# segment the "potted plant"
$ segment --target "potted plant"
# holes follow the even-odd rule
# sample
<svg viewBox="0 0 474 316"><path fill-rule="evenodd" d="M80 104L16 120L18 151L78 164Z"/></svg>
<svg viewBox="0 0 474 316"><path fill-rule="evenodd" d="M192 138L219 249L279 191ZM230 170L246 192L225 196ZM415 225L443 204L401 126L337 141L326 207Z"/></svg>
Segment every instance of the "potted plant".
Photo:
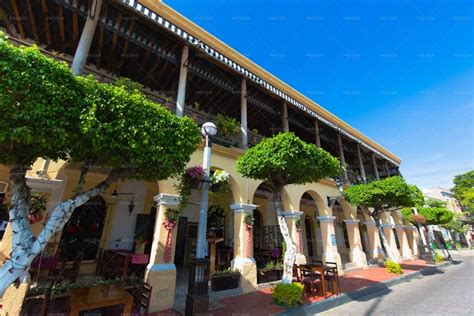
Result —
<svg viewBox="0 0 474 316"><path fill-rule="evenodd" d="M225 270L219 270L214 272L211 276L211 289L214 291L222 291L237 288L239 285L241 275L239 271L232 271L229 269Z"/></svg>
<svg viewBox="0 0 474 316"><path fill-rule="evenodd" d="M230 177L229 173L223 170L217 170L213 171L215 172L210 176L211 190L213 192L218 192L227 191L229 185L229 181Z"/></svg>
<svg viewBox="0 0 474 316"><path fill-rule="evenodd" d="M216 119L216 125L218 130L225 139L217 139L222 145L226 146L237 145L237 138L240 134L240 124L235 118L226 116L221 114L217 114Z"/></svg>
<svg viewBox="0 0 474 316"><path fill-rule="evenodd" d="M42 213L46 211L47 201L47 197L46 199L45 194L34 193L31 197L30 202L30 208L28 218L30 224L34 224L40 222L43 218L43 217Z"/></svg>
<svg viewBox="0 0 474 316"><path fill-rule="evenodd" d="M258 270L257 278L257 282L260 283L264 283L276 281L280 279L281 279L283 268L281 262L277 262L271 261L264 266Z"/></svg>

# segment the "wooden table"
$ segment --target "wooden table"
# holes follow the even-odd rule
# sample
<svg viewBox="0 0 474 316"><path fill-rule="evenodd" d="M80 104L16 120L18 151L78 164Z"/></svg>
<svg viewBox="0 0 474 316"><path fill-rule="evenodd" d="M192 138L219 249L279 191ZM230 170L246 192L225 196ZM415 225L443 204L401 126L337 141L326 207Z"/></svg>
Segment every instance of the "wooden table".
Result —
<svg viewBox="0 0 474 316"><path fill-rule="evenodd" d="M326 292L325 273L325 267L320 265L308 264L302 265L313 272L315 272L319 273L321 277L322 289L322 293L324 298L326 298L327 294Z"/></svg>
<svg viewBox="0 0 474 316"><path fill-rule="evenodd" d="M124 305L123 312L124 315L130 315L132 310L133 296L123 289L114 285L103 286L99 286L87 288L75 289L70 291L71 311L70 316L78 316L80 311L112 306L119 305Z"/></svg>
<svg viewBox="0 0 474 316"><path fill-rule="evenodd" d="M210 257L210 272L211 274L215 272L216 251L216 244L224 240L223 238L213 237L209 238L207 238L207 240L210 245L210 253L209 251Z"/></svg>

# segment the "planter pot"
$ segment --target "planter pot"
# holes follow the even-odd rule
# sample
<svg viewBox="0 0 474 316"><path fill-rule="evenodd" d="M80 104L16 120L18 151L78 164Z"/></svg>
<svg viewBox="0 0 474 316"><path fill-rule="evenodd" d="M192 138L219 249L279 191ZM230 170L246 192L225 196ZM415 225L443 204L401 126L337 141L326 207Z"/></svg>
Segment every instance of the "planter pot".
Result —
<svg viewBox="0 0 474 316"><path fill-rule="evenodd" d="M222 291L237 288L239 285L240 277L240 273L231 273L233 274L217 275L211 276L211 287L213 291Z"/></svg>
<svg viewBox="0 0 474 316"><path fill-rule="evenodd" d="M282 276L283 270L267 270L263 271L259 271L257 277L257 283L266 283L280 280Z"/></svg>
<svg viewBox="0 0 474 316"><path fill-rule="evenodd" d="M189 181L190 187L193 189L198 189L201 183L201 180L193 178L190 178Z"/></svg>
<svg viewBox="0 0 474 316"><path fill-rule="evenodd" d="M218 183L216 184L211 184L210 188L212 192L214 192L215 193L220 191L222 187L222 185Z"/></svg>

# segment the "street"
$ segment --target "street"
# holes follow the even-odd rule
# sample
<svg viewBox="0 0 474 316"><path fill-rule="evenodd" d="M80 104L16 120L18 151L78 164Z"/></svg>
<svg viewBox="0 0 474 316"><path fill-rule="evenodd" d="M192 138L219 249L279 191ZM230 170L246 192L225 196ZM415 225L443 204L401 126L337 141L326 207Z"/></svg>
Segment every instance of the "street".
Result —
<svg viewBox="0 0 474 316"><path fill-rule="evenodd" d="M382 293L376 293L362 298L358 300L324 312L322 315L418 315L426 314L435 315L474 315L474 256L467 256L463 257L453 257L456 263L446 268L440 273L426 276L404 283L400 284L388 289Z"/></svg>

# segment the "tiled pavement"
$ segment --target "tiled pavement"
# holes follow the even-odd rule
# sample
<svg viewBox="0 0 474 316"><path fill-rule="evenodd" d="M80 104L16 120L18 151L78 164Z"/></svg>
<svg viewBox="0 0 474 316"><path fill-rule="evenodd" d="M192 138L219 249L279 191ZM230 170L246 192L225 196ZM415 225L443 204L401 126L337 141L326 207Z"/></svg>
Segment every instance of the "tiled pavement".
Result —
<svg viewBox="0 0 474 316"><path fill-rule="evenodd" d="M257 315L270 315L279 313L284 311L283 308L272 303L270 289L265 289L257 292L225 298L218 301L222 307L209 312L209 315L246 315L250 316ZM348 293L385 281L398 277L397 275L388 273L384 267L372 266L365 270L358 270L346 272L345 275L340 277L340 284L343 292ZM406 275L430 266L424 260L414 260L412 261L406 261L401 264ZM310 304L322 300L322 297L304 297L303 304ZM182 315L174 310L168 310L152 314L155 316L162 315Z"/></svg>

